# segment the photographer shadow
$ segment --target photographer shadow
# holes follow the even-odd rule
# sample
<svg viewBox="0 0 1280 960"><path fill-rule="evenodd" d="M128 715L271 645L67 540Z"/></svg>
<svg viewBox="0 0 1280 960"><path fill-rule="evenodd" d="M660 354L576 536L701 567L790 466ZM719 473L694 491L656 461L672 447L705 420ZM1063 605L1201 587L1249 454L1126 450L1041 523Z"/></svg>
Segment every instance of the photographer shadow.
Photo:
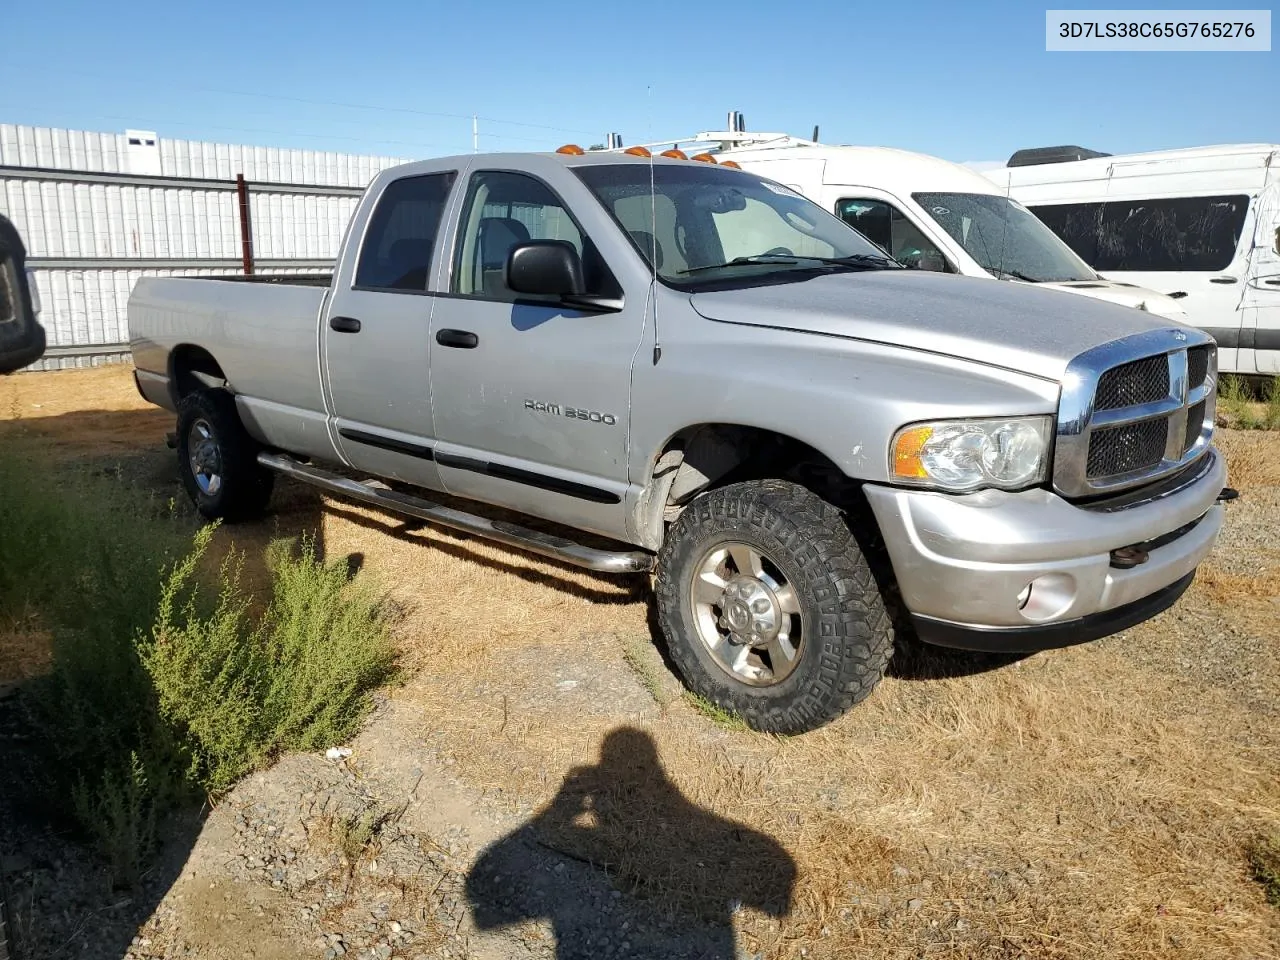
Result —
<svg viewBox="0 0 1280 960"><path fill-rule="evenodd" d="M554 931L558 960L583 960L600 957L736 959L733 915L745 906L779 918L789 914L797 867L789 854L770 837L689 802L665 774L653 740L643 731L623 727L609 733L602 743L599 763L570 771L553 801L532 820L485 850L467 878L466 889L477 929L488 930L548 919Z"/></svg>

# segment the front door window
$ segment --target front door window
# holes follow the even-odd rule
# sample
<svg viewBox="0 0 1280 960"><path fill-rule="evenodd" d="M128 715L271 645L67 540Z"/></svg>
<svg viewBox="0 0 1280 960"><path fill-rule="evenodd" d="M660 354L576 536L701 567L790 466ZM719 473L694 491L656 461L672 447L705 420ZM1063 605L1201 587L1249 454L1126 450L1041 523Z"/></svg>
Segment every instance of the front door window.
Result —
<svg viewBox="0 0 1280 960"><path fill-rule="evenodd" d="M940 250L915 224L893 205L880 200L856 198L848 198L839 200L836 207L837 215L872 241L890 253L896 259L910 267L932 271L953 272Z"/></svg>

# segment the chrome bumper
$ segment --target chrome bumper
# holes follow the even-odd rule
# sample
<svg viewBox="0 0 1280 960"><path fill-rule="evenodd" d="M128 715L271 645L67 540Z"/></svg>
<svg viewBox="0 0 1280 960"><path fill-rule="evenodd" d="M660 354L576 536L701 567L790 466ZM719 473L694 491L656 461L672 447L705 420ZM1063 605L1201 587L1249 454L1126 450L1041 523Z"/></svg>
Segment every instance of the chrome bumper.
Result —
<svg viewBox="0 0 1280 960"><path fill-rule="evenodd" d="M977 649L1038 649L1088 640L1139 622L1171 604L1213 546L1223 522L1223 507L1216 503L1226 480L1226 463L1216 451L1209 451L1210 462L1194 482L1159 499L1110 512L1080 507L1044 489L1010 493L992 490L961 496L868 485L864 488L886 544L903 600L924 640ZM1112 551L1137 544L1149 544L1145 561L1126 569L1113 563Z"/></svg>

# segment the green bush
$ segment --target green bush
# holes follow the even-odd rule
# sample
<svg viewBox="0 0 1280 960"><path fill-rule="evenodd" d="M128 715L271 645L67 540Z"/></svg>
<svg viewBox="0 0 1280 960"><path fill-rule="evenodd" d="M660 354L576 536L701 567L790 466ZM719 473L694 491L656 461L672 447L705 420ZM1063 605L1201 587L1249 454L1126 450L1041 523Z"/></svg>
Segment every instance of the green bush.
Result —
<svg viewBox="0 0 1280 960"><path fill-rule="evenodd" d="M1233 428L1251 430L1257 429L1280 430L1280 377L1248 377L1224 373L1220 380L1218 391L1218 419L1221 424Z"/></svg>
<svg viewBox="0 0 1280 960"><path fill-rule="evenodd" d="M0 449L0 630L20 623L48 630L53 638L53 666L47 675L23 688L21 700L39 741L39 754L23 776L45 792L50 802L78 821L124 881L136 879L152 847L157 823L168 810L203 793L218 794L283 750L320 748L350 738L368 711L372 691L394 674L394 656L383 606L363 581L349 582L345 564L320 562L313 542L273 544L268 553L272 594L255 599L240 581L241 556L231 551L210 591L200 587L215 528L200 529L191 545L189 522L169 505L157 505L113 472L60 467L11 446Z"/></svg>
<svg viewBox="0 0 1280 960"><path fill-rule="evenodd" d="M51 633L54 662L50 673L23 689L22 705L41 743L41 757L31 775L54 803L73 816L89 806L73 797L133 781L136 763L144 767L148 795L170 798L183 791L181 752L160 721L150 680L136 653L135 639L154 619L164 567L185 548L186 533L169 508L159 510L124 484L118 472L90 473L81 467L55 467L12 446L0 450L0 627L26 621Z"/></svg>
<svg viewBox="0 0 1280 960"><path fill-rule="evenodd" d="M205 789L216 794L284 750L318 748L342 742L353 735L367 711L371 692L391 678L394 671L394 652L380 602L365 584L349 581L345 562L323 563L317 558L313 541L305 538L296 556L290 542L277 542L267 551L274 589L265 613L255 618L240 581L240 558L232 554L221 566L219 595L211 612L202 613L195 573L210 541L210 529L197 533L193 552L175 567L165 583L150 640L143 648L143 659L157 692L162 716L185 733L195 761L194 774Z"/></svg>

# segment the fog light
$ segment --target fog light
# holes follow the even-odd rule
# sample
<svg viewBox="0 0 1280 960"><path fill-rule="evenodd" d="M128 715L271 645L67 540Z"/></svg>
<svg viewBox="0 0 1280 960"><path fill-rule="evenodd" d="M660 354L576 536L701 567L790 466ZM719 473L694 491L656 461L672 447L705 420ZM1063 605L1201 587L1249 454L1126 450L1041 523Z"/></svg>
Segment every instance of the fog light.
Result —
<svg viewBox="0 0 1280 960"><path fill-rule="evenodd" d="M1077 593L1078 584L1072 575L1064 573L1049 573L1036 578L1030 582L1018 596L1019 608L1026 619L1038 622L1056 619L1066 613L1073 604Z"/></svg>

